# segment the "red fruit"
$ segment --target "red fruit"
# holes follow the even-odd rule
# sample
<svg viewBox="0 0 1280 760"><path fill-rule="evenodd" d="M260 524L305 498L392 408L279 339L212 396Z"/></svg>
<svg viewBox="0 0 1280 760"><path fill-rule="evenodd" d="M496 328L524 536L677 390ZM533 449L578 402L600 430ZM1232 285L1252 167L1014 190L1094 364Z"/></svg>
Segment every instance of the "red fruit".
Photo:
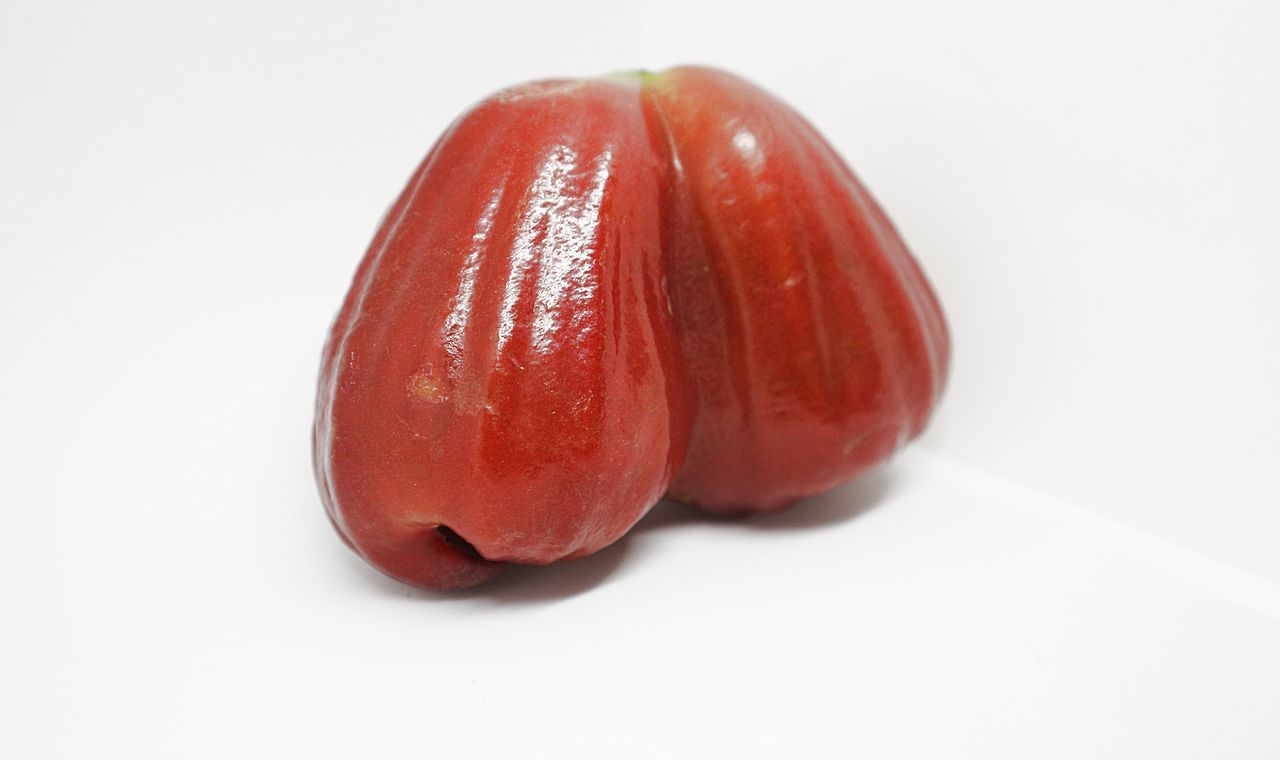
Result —
<svg viewBox="0 0 1280 760"><path fill-rule="evenodd" d="M548 82L515 88L488 99L455 122L428 156L376 236L330 335L321 376L314 457L329 515L350 544L376 567L401 580L433 588L467 585L496 573L496 562L542 563L588 554L616 540L661 497L684 454L688 422L661 271L659 185L664 168L650 144L636 87L609 82Z"/></svg>
<svg viewBox="0 0 1280 760"><path fill-rule="evenodd" d="M717 511L767 510L848 480L921 430L941 388L949 348L941 312L921 272L878 207L827 144L797 114L759 89L720 71L686 68L655 76L533 83L496 94L461 117L434 147L381 224L325 345L313 442L317 477L328 513L342 537L376 568L407 582L435 589L483 582L505 563L543 563L590 554L617 539L665 493Z"/></svg>
<svg viewBox="0 0 1280 760"><path fill-rule="evenodd" d="M670 134L694 234L671 248L672 286L684 361L699 398L689 451L670 496L719 512L765 511L846 482L921 432L942 387L950 347L938 302L892 225L837 154L807 122L784 103L735 76L704 68L679 68L647 80L652 117L661 118Z"/></svg>

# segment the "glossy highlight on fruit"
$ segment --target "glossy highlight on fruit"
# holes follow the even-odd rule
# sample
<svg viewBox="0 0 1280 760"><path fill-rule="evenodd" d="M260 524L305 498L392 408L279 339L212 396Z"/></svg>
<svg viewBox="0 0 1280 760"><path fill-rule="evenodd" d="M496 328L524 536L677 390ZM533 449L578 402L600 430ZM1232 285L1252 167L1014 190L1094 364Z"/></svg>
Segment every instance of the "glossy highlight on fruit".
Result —
<svg viewBox="0 0 1280 760"><path fill-rule="evenodd" d="M663 73L529 83L497 93L463 114L435 144L379 227L329 334L322 361L313 438L316 476L328 515L344 541L380 571L413 585L444 589L479 584L510 563L545 563L587 555L617 540L664 495L719 513L766 512L848 481L921 432L942 390L949 354L948 334L937 298L884 213L826 141L793 109L740 78L709 68L683 67Z"/></svg>

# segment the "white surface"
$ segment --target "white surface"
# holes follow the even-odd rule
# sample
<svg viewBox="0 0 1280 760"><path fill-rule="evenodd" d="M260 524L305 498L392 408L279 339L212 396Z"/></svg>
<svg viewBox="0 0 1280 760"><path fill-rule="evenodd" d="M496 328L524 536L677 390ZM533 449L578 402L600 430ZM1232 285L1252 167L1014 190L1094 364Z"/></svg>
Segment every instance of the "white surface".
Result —
<svg viewBox="0 0 1280 760"><path fill-rule="evenodd" d="M594 3L210 4L5 3L0 9L0 431L8 514L3 563L0 757L364 757L507 752L538 756L1190 757L1280 757L1280 490L1271 474L1280 458L1280 303L1270 291L1280 277L1280 102L1272 93L1280 65L1274 4L1087 2L1060 9L1032 3L628 4L608 13ZM662 507L623 543L587 561L507 576L490 589L448 598L408 591L370 572L330 534L309 476L307 437L320 341L374 223L435 135L468 102L512 81L682 62L714 62L754 78L803 108L847 155L896 219L939 287L956 335L952 388L927 439L875 478L760 524L715 523Z"/></svg>

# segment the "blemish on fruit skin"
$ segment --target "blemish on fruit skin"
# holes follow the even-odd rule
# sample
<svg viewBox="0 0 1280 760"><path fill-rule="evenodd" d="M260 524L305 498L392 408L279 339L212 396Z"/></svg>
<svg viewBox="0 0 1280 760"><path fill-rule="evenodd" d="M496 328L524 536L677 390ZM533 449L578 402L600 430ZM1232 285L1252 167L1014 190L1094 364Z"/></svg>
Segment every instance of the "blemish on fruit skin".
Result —
<svg viewBox="0 0 1280 760"><path fill-rule="evenodd" d="M443 380L435 377L429 368L425 368L414 373L407 382L407 389L411 396L421 399L433 404L442 403L448 399L448 393Z"/></svg>
<svg viewBox="0 0 1280 760"><path fill-rule="evenodd" d="M501 103L511 103L534 98L552 97L569 95L584 88L588 82L584 80L549 80L522 84L505 89L493 95L492 99Z"/></svg>

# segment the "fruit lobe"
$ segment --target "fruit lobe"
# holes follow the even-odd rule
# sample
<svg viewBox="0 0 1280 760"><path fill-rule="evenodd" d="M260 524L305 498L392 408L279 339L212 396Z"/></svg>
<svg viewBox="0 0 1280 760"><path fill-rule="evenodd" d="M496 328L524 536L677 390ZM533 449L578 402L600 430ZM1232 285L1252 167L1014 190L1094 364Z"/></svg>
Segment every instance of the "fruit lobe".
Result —
<svg viewBox="0 0 1280 760"><path fill-rule="evenodd" d="M616 540L665 493L717 512L770 510L848 480L921 431L941 389L949 348L938 301L886 217L827 143L792 109L739 78L710 69L681 67L665 74L526 84L493 95L460 117L434 146L378 229L331 330L322 361L313 442L317 480L330 518L345 541L382 572L420 586L448 589L483 582L507 563L542 563L589 554Z"/></svg>
<svg viewBox="0 0 1280 760"><path fill-rule="evenodd" d="M724 72L700 68L678 68L649 80L646 92L670 134L691 209L694 239L671 249L673 293L685 364L699 399L689 454L672 487L672 496L719 512L768 510L846 482L920 432L940 392L949 348L939 304L896 232L835 151L795 111L757 87Z"/></svg>
<svg viewBox="0 0 1280 760"><path fill-rule="evenodd" d="M428 587L467 585L496 572L495 562L541 563L590 553L617 539L662 495L685 449L687 419L660 266L657 184L663 170L649 142L635 88L600 82L547 82L499 93L459 119L432 150L378 231L331 333L325 353L317 413L315 460L328 511L336 527L364 558L394 577Z"/></svg>

